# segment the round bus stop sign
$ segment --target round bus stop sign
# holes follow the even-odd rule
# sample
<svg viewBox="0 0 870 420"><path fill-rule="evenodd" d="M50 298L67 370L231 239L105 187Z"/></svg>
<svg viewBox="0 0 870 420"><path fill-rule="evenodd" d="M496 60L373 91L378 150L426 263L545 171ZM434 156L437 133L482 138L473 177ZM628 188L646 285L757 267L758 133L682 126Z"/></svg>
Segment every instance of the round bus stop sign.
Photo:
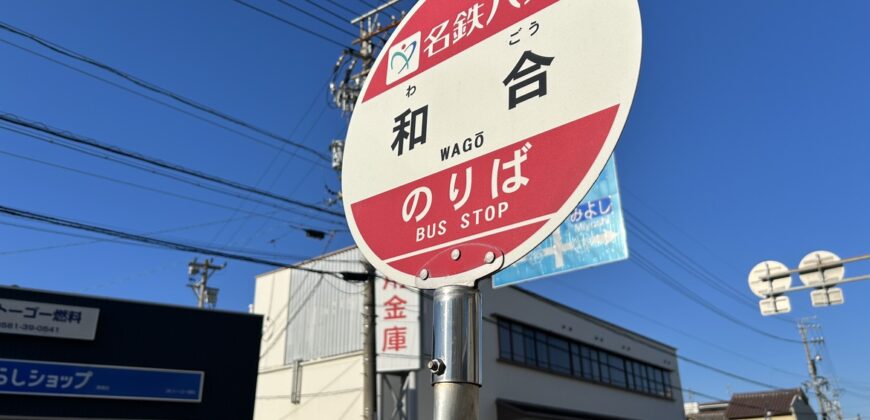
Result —
<svg viewBox="0 0 870 420"><path fill-rule="evenodd" d="M637 0L420 0L385 45L366 82L352 117L345 148L342 187L345 210L353 237L366 258L391 280L421 289L455 284L468 285L515 262L546 238L566 218L591 187L613 151L628 114L636 87L641 57L641 23Z"/></svg>

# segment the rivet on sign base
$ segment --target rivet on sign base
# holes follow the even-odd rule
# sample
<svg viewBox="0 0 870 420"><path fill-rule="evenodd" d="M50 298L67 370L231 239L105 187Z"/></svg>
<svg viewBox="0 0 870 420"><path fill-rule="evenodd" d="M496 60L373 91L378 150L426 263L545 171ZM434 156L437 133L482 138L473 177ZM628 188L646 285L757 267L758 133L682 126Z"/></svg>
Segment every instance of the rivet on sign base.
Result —
<svg viewBox="0 0 870 420"><path fill-rule="evenodd" d="M426 280L429 276L429 273L427 269L422 269L419 275L419 276L422 280Z"/></svg>
<svg viewBox="0 0 870 420"><path fill-rule="evenodd" d="M485 263L489 264L494 262L495 260L495 255L494 253L490 251L485 254L485 258L484 259Z"/></svg>
<svg viewBox="0 0 870 420"><path fill-rule="evenodd" d="M461 251L458 249L454 249L451 253L451 258L455 261L460 259L461 255Z"/></svg>

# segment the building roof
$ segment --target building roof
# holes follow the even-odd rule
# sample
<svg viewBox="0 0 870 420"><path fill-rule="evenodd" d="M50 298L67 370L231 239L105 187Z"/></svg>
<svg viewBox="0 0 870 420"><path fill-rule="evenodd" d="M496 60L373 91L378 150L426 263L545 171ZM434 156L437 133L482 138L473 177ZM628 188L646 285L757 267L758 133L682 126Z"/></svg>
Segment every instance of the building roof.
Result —
<svg viewBox="0 0 870 420"><path fill-rule="evenodd" d="M788 415L792 414L792 407L795 399L800 399L806 401L806 397L802 390L798 388L760 392L733 394L725 414L727 419L738 419L763 417L769 413L771 416Z"/></svg>
<svg viewBox="0 0 870 420"><path fill-rule="evenodd" d="M686 403L684 404L687 420L728 420L725 414L728 407L728 401L715 401L717 402L699 403Z"/></svg>

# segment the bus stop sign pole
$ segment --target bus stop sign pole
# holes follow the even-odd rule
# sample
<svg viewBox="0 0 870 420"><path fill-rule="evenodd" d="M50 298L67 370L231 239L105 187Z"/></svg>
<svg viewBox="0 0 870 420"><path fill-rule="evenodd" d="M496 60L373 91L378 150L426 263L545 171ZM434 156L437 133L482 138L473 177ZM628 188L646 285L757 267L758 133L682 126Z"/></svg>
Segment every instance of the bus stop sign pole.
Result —
<svg viewBox="0 0 870 420"><path fill-rule="evenodd" d="M428 366L432 373L432 382L434 390L434 420L449 420L462 419L475 420L479 418L479 392L482 385L481 374L481 301L480 292L477 287L460 286L447 286L434 290L434 342L433 357Z"/></svg>

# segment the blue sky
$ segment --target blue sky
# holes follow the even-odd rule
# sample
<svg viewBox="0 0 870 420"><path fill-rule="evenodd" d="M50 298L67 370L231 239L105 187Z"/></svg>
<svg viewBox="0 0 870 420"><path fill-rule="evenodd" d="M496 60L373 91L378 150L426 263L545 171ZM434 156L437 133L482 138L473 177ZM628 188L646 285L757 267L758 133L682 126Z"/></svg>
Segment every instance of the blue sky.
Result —
<svg viewBox="0 0 870 420"><path fill-rule="evenodd" d="M635 102L616 153L625 209L644 225L629 224L629 245L678 281L739 320L775 335L797 339L797 328L784 322L762 318L757 311L739 304L671 262L636 236L647 226L731 286L749 296L745 275L758 261L775 258L793 267L808 252L825 248L845 257L867 254L868 206L866 159L870 152L864 125L870 112L870 57L867 53L869 3L858 0L642 1L644 56ZM328 105L325 85L340 48L227 1L89 2L21 1L4 3L3 21L324 152L332 138L343 138L348 121ZM283 223L230 210L271 214L276 210L216 194L2 131L0 137L0 204L141 233L175 230L159 236L220 247L255 249L293 261L352 243L348 234L339 231L331 242L312 240ZM309 202L321 202L338 183L331 169L312 165L0 42L0 110ZM526 284L529 289L678 347L682 355L782 388L798 386L806 370L800 346L771 339L725 320L662 284L630 261ZM115 243L77 244L88 240L0 224L0 283L181 304L195 303L186 283L186 264L193 254ZM830 376L832 360L846 393L843 400L847 414L870 413L870 366L864 360L870 336L860 323L869 316L870 285L859 283L846 287L846 306L813 310L806 295L793 296L794 318L818 314L830 352L821 370ZM244 311L253 296L253 277L269 267L231 261L212 283L221 289L219 307ZM682 362L680 367L684 387L717 396L759 388ZM180 194L193 200L183 200L50 167L9 154L28 157ZM345 43L350 38L270 0L254 3ZM12 34L0 31L0 40L12 42L84 70L92 71ZM276 213L298 225L326 227L322 222ZM847 274L868 274L870 264L848 266ZM359 0L341 0L350 10L366 9ZM1 216L0 222L39 226Z"/></svg>

